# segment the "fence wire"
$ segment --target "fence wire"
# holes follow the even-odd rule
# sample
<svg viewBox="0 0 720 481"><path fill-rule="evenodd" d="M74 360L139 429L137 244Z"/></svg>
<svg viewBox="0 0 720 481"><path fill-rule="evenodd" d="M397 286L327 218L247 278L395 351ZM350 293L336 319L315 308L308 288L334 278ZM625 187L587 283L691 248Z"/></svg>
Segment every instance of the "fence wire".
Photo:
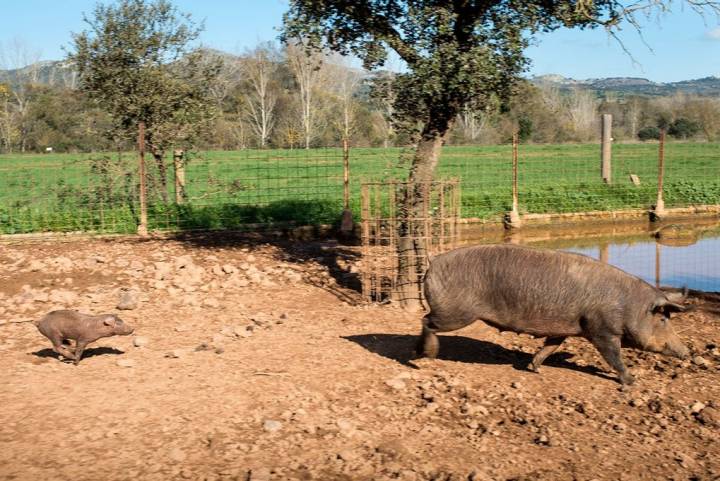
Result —
<svg viewBox="0 0 720 481"><path fill-rule="evenodd" d="M159 163L147 154L148 230L235 229L251 224L293 223L297 225L338 223L343 209L343 148L307 149L185 153L184 196L177 199L172 154ZM137 231L139 212L138 155L133 153L92 154L0 155L0 230L2 234L76 231L106 233L132 233ZM518 210L519 216L597 211L648 210L658 202L659 146L657 142L629 144L615 144L612 148L611 175L607 183L601 177L599 144L523 145L518 146ZM436 178L458 178L462 191L460 215L467 220L498 221L512 208L512 145L443 147ZM720 205L720 143L669 142L664 145L663 199L666 209ZM414 151L401 148L350 148L349 205L358 222L360 210L360 186L362 182L406 181Z"/></svg>

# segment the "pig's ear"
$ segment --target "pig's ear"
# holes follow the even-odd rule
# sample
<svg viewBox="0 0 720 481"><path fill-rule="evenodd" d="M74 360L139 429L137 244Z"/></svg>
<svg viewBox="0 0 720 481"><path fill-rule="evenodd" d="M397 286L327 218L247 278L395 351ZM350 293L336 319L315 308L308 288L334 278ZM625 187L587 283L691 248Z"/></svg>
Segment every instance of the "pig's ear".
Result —
<svg viewBox="0 0 720 481"><path fill-rule="evenodd" d="M657 300L653 306L652 311L654 313L662 313L667 317L673 312L682 312L686 310L686 307L678 303L672 302L663 296Z"/></svg>
<svg viewBox="0 0 720 481"><path fill-rule="evenodd" d="M115 320L114 316L108 315L103 318L103 324L107 326L114 326L115 324Z"/></svg>

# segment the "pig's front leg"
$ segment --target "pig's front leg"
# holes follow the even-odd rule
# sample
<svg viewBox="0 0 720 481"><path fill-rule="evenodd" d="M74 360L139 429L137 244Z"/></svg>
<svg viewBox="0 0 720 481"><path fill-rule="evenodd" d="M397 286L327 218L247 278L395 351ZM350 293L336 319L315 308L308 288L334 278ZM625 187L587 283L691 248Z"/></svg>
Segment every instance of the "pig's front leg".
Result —
<svg viewBox="0 0 720 481"><path fill-rule="evenodd" d="M634 378L627 370L622 360L621 353L621 336L609 334L601 334L589 339L598 350L608 364L618 373L621 383L625 385L633 384Z"/></svg>
<svg viewBox="0 0 720 481"><path fill-rule="evenodd" d="M84 350L88 343L87 341L78 340L76 345L75 352L75 356L74 363L76 366L79 362L82 356Z"/></svg>

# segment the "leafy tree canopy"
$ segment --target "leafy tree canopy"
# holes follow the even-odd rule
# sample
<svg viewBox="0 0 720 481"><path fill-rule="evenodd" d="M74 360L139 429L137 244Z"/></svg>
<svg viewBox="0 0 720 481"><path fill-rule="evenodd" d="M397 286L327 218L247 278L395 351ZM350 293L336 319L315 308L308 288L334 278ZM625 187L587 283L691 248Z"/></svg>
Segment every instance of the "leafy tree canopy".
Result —
<svg viewBox="0 0 720 481"><path fill-rule="evenodd" d="M205 62L201 51L192 46L202 29L202 25L198 26L189 15L180 13L166 0L122 0L111 5L98 4L90 16L84 16L88 29L73 36L73 49L68 58L76 63L80 78L80 88L99 106L110 113L120 130L135 131L139 122L146 122L148 143L155 152L164 150L171 142L192 136L196 125L210 118L214 113L210 90L221 66L219 62Z"/></svg>
<svg viewBox="0 0 720 481"><path fill-rule="evenodd" d="M535 33L549 31L562 27L596 28L603 27L613 34L623 20L638 27L638 15L667 10L669 3L658 0L646 0L626 4L615 0L306 0L290 0L290 7L285 16L284 39L302 38L312 47L324 46L343 54L353 54L362 60L366 68L373 69L385 65L390 49L401 58L406 68L396 79L396 117L419 120L428 129L434 123L441 134L446 128L446 120L453 117L465 104L474 103L483 107L492 96L507 98L521 72L527 68L528 61L523 52ZM708 8L717 10L717 2L691 1L690 5L700 10Z"/></svg>

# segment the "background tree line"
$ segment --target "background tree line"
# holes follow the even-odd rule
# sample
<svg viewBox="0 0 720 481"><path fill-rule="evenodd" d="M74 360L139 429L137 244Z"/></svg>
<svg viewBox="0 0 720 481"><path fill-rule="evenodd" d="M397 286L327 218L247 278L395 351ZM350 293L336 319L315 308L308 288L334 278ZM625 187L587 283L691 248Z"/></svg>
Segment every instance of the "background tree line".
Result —
<svg viewBox="0 0 720 481"><path fill-rule="evenodd" d="M402 125L393 124L392 71L368 72L352 66L342 56L319 53L308 57L301 46L265 42L238 55L204 49L192 61L219 68L217 74L207 77L207 86L213 105L206 122L193 125L194 132L182 140L199 149L293 148L338 146L346 137L353 146L383 146L404 145L411 141ZM613 113L614 139L623 141L656 139L663 128L675 139L693 139L713 141L720 139L720 98L686 94L667 96L618 95L579 88L562 90L551 84L536 84L521 80L517 94L507 102L490 102L482 111L467 107L458 115L447 141L452 144L491 144L507 142L517 127L523 142L554 143L596 141L599 135L599 120L602 113ZM79 152L131 149L134 140L118 134L110 115L92 102L78 86L76 69L69 62L40 62L23 44L2 46L0 81L0 152L38 152L50 147L59 152Z"/></svg>

